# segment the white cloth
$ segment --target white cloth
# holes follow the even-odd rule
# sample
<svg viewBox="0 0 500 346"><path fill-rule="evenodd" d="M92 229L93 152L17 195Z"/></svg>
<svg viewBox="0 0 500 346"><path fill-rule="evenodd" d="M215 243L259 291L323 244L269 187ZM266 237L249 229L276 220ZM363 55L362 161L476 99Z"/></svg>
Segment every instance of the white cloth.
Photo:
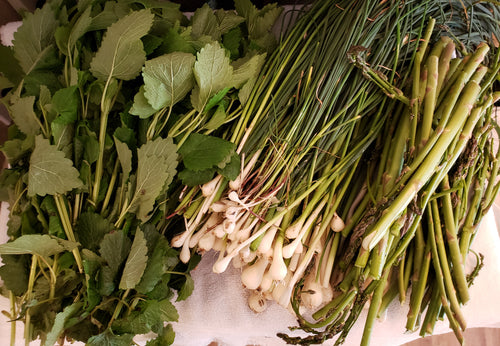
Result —
<svg viewBox="0 0 500 346"><path fill-rule="evenodd" d="M2 26L0 26L0 41L3 45L8 46L12 45L13 37L14 33L17 29L22 23L21 21L14 21L16 22L11 22L6 24Z"/></svg>

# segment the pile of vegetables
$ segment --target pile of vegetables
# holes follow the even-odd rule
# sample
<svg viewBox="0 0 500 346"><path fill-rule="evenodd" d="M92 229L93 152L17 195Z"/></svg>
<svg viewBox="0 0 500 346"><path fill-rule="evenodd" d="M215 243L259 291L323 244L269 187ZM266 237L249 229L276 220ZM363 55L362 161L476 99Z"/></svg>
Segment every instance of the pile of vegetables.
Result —
<svg viewBox="0 0 500 346"><path fill-rule="evenodd" d="M286 342L304 344L319 343L338 334L337 343L342 344L367 301L371 301L362 344L368 344L373 321L398 294L403 302L411 288L407 330L413 331L421 325L421 334L432 333L434 323L445 314L459 342L466 324L459 307L468 301L467 289L474 277L465 273L464 262L477 226L492 203L497 191L498 152L492 148L497 124L492 117L492 108L499 95L492 90L500 68L497 47L499 13L497 5L486 3L469 4L432 1L378 2L316 1L302 14L265 67L231 139L237 145L243 161L240 175L232 181L220 176L199 188L191 188L182 199L178 211L186 220L186 230L173 239L172 246L181 247L181 259L187 261L192 248L204 251L214 249L220 253L213 270L222 273L230 263L241 270L242 285L253 291L248 302L257 311L262 311L269 299L293 310L302 329L312 333L310 337L298 338L280 334ZM310 309L312 321L302 316L302 306Z"/></svg>
<svg viewBox="0 0 500 346"><path fill-rule="evenodd" d="M179 251L169 246L170 239L180 226L170 216L176 208L176 200L185 184L195 185L210 180L215 173L234 179L239 172L239 159L232 143L224 139L228 125L239 116L267 54L277 45L271 30L282 9L272 4L258 11L248 0L236 1L237 11L212 10L208 5L201 7L188 19L174 3L161 1L75 1L53 0L26 17L14 36L13 47L0 46L0 90L13 122L2 148L10 166L1 173L1 198L9 204L8 234L10 241L0 246L3 264L0 270L3 292L11 300L12 346L15 342L16 320L23 320L25 327L25 342L39 338L44 346L66 339L83 341L90 345L131 345L136 334L157 334L147 345L165 345L173 343L173 328L163 322L177 321L178 314L171 300L185 300L192 293L193 281L189 274L201 258L196 254L186 263L179 262Z"/></svg>
<svg viewBox="0 0 500 346"><path fill-rule="evenodd" d="M445 315L460 342L467 323L459 308L469 300L468 289L481 266L481 256L476 269L468 274L463 266L479 223L498 193L499 151L493 144L498 128L491 109L500 95L493 90L499 75L500 7L491 1L342 1L318 0L284 14L284 22L295 22L283 30L278 43L271 30L282 10L273 4L259 10L248 0L235 0L235 11L214 10L205 4L188 19L170 2L147 0L73 2L54 0L27 16L15 36L14 47L0 47L1 90L13 121L3 150L11 166L1 174L2 200L9 201L9 243L0 246L3 263L0 272L12 304L10 318L24 320L26 342L38 337L48 346L65 337L92 344L130 345L135 334L157 333L148 345L172 344L173 328L163 323L178 319L171 299L187 299L195 284L189 275L205 251L219 252L213 270L222 273L230 264L241 269L241 283L251 291L249 302L254 311L262 311L271 299L295 313L300 328L311 334L303 338L279 334L289 344L315 344L334 337L340 345L369 301L369 308L362 343L368 345L374 321L394 299L410 302L406 330L432 334L434 323Z"/></svg>

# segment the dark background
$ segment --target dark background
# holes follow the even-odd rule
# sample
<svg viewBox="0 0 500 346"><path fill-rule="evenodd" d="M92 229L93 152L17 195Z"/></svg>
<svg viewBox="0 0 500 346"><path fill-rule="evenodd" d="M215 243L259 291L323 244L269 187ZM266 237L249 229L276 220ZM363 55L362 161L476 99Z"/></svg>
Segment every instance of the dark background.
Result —
<svg viewBox="0 0 500 346"><path fill-rule="evenodd" d="M193 11L197 8L201 7L205 3L209 3L211 7L215 8L219 8L230 9L234 8L233 4L233 0L213 0L209 1L201 0L192 0L188 1L178 0L170 0L173 2L181 4L181 11ZM302 1L292 0L279 0L275 1L265 0L253 0L252 2L257 8L261 8L267 4L273 3L277 3L281 5L288 4L300 3Z"/></svg>
<svg viewBox="0 0 500 346"><path fill-rule="evenodd" d="M21 19L17 11L28 10L32 11L35 7L41 7L45 1L43 0L0 0L0 26L8 22ZM205 3L209 3L212 8L219 8L230 9L234 8L233 4L233 0L171 0L169 1L181 4L181 10L187 12L192 12L203 5ZM257 8L261 8L267 4L272 3L277 3L281 5L305 2L298 0L278 0L274 1L270 0L252 0L252 2Z"/></svg>

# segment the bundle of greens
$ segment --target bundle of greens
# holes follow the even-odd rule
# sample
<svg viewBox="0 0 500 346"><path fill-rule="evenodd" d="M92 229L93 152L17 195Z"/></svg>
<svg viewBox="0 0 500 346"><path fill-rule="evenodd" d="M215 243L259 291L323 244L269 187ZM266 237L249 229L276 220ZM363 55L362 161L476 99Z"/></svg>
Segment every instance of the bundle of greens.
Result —
<svg viewBox="0 0 500 346"><path fill-rule="evenodd" d="M303 322L310 328L329 324L327 329L336 330L342 325L341 335L336 342L342 343L368 299L370 306L362 341L363 346L368 344L374 320L399 293L401 302L405 300L406 291L411 287L410 307L407 324L408 331L414 331L422 319L421 336L432 333L435 322L445 313L458 340L463 343L462 331L466 329L466 320L460 310L460 305L469 301L468 288L477 272L465 275L465 259L469 251L471 238L478 226L479 222L491 205L498 189L498 152L493 151L494 125L491 108L500 95L492 90L493 82L497 79L500 68L498 52L487 68L484 64L489 47L481 43L476 50L460 58L450 59L455 44L447 36L426 50L434 21L430 20L430 28L414 61L426 72L416 75L408 92L414 97L415 103L402 93L396 97L404 103L394 114L394 122L387 128L378 141L382 147L379 155L360 166L357 175L367 189L359 189L357 205L347 204L344 210L354 210L343 231L332 279L338 293L335 299L313 315L317 323ZM352 59L392 97L398 90L367 65L359 55ZM302 288L297 288L293 303L297 312ZM414 118L409 114L415 114L417 125L413 132L411 125ZM415 66L413 73L420 70Z"/></svg>
<svg viewBox="0 0 500 346"><path fill-rule="evenodd" d="M293 309L302 328L313 334L303 339L279 335L291 343L319 343L340 333L337 343L342 343L368 300L372 300L363 343L368 343L371 327L381 305L386 307L399 291L392 289L384 296L387 282L399 284L401 298L412 285L412 308L407 329L415 330L415 322L432 299L424 331L430 330L438 317L445 311L459 340L465 325L460 317L458 300L453 298L454 285L460 286L465 298L466 279L462 258L467 254L474 229L491 204L498 188L496 154L492 152L491 107L496 98L491 88L499 73L495 49L488 53L487 41L493 49L499 33L499 9L495 4L440 1L315 1L304 11L263 70L263 74L233 129L232 140L242 157L242 171L234 181L220 175L203 186L186 189L176 213L185 217L186 229L172 240L173 247L182 247L181 260L188 261L193 248L201 252L213 249L220 253L213 271L222 273L230 263L242 269L241 282L253 292L249 302L255 310L261 311L269 298ZM448 250L443 245L430 257L433 242L425 209L447 196L444 219L450 232ZM473 149L479 156L459 170L455 164L459 156L466 157L467 140L473 132L480 139L481 149ZM437 274L423 272L410 278L412 264L417 268L428 266L432 257ZM302 305L317 310L311 323L300 315ZM458 171L456 180L444 178L452 171ZM446 272L445 266L453 272L455 284ZM445 280L441 286L440 272L445 273ZM447 263L446 250L453 254ZM468 190L475 185L475 194ZM474 196L471 205L467 196ZM452 60L454 52L460 57Z"/></svg>
<svg viewBox="0 0 500 346"><path fill-rule="evenodd" d="M445 315L459 342L463 343L463 331L466 327L466 320L459 308L469 300L468 289L482 264L478 256L478 267L466 275L465 259L480 221L492 204L498 190L498 151L492 144L498 137L496 121L492 116L493 105L500 95L492 88L500 72L497 31L487 23L498 22L499 8L494 5L474 4L465 13L477 14L478 21L484 20L484 27L467 25L467 30L473 27L480 32L468 35L470 41L439 37L443 33L435 29L435 21L444 19L430 1L420 23L428 23L415 53L409 61L388 74L385 67L370 62L371 47L357 47L349 52L349 57L388 97L390 113L384 129L357 167L349 186L350 195L340 195L337 211L346 224L339 234L331 231L332 246L326 251L317 251L316 261L308 274L294 289L292 305L302 327L313 334L305 339L282 336L287 342L304 344L319 343L340 333L336 343L342 344L366 303L370 305L361 344L368 345L374 320L398 294L403 302L410 287L411 291L407 330L412 332L420 326L422 336L432 332L436 321ZM331 265L330 282L333 286L333 299L314 313L312 323L301 316L300 306L320 291L311 282L321 282L324 265ZM440 5L437 9L443 13L460 10ZM408 14L418 15L418 8L413 8ZM461 31L455 27L456 37ZM457 49L455 42L463 45ZM482 16L491 16L488 21Z"/></svg>
<svg viewBox="0 0 500 346"><path fill-rule="evenodd" d="M276 45L271 29L282 9L270 4L259 11L247 0L236 1L237 11L212 10L208 5L198 8L189 20L179 10L179 6L165 1L144 0L116 1L75 1L53 0L26 17L15 35L13 48L0 46L0 88L13 122L2 150L11 165L1 173L1 198L9 204L8 243L0 245L3 264L0 275L4 283L2 294L10 296L13 346L17 319L25 322L25 342L39 338L44 345L52 345L65 338L83 341L90 345L131 345L135 335L153 332L158 336L147 345L165 345L173 343L173 328L163 322L177 320L178 314L171 301L177 291L176 300L186 299L192 293L193 281L189 275L200 259L194 255L188 263L179 262L179 252L168 245L178 225L167 218L176 208L176 197L181 193L184 183L194 185L210 180L215 173L234 178L239 174L239 159L233 144L224 139L231 123L238 118L267 55Z"/></svg>

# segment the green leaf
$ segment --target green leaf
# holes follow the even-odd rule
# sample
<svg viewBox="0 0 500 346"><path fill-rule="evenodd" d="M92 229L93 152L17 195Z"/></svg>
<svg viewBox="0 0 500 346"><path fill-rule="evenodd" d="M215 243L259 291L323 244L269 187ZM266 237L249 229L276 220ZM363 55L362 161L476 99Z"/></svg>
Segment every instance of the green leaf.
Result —
<svg viewBox="0 0 500 346"><path fill-rule="evenodd" d="M219 173L230 180L235 180L239 174L240 173L241 163L239 155L235 152L231 157L231 158L230 162L226 164L223 168L219 169L218 170Z"/></svg>
<svg viewBox="0 0 500 346"><path fill-rule="evenodd" d="M66 158L72 158L73 147L74 133L74 128L72 124L64 124L54 120L51 124L51 132L53 137L53 141L56 148L64 153Z"/></svg>
<svg viewBox="0 0 500 346"><path fill-rule="evenodd" d="M85 212L80 214L75 229L75 234L78 240L82 245L85 248L92 250L92 251L97 250L98 247L105 235L109 233L113 230L113 224L106 219L101 215L96 213L90 212Z"/></svg>
<svg viewBox="0 0 500 346"><path fill-rule="evenodd" d="M258 10L253 4L250 0L234 0L234 5L237 13L242 16L248 19L254 16L255 16L258 11Z"/></svg>
<svg viewBox="0 0 500 346"><path fill-rule="evenodd" d="M145 221L149 218L149 214L153 209L155 200L163 189L165 185L169 185L176 173L177 159L176 146L173 142L172 138L158 138L152 141L149 141L138 149L138 163L136 187L131 205L131 211L135 211L138 219Z"/></svg>
<svg viewBox="0 0 500 346"><path fill-rule="evenodd" d="M64 308L64 310L56 315L54 322L50 331L46 336L45 345L55 345L59 338L63 333L65 329L65 325L68 319L72 317L79 311L82 306L82 302L78 301Z"/></svg>
<svg viewBox="0 0 500 346"><path fill-rule="evenodd" d="M48 113L52 111L51 106L52 101L52 97L51 93L49 89L46 85L40 85L40 89L39 96L38 105L40 109L40 110L44 110Z"/></svg>
<svg viewBox="0 0 500 346"><path fill-rule="evenodd" d="M13 121L19 129L19 130L28 135L37 135L40 131L40 126L37 115L34 111L35 96L30 96L21 98L15 95L13 95L10 100L11 104L9 108L10 110L10 115Z"/></svg>
<svg viewBox="0 0 500 346"><path fill-rule="evenodd" d="M65 25L67 26L61 26L56 29L54 35L56 42L56 44L60 51L65 55L70 55L70 53L68 50L68 41L71 29L69 25Z"/></svg>
<svg viewBox="0 0 500 346"><path fill-rule="evenodd" d="M174 53L166 54L157 58L147 61L142 73L145 85L144 88L144 94L150 104L153 108L158 110L166 106L171 107L184 98L194 85L193 72L193 68L196 58L191 53L176 52Z"/></svg>
<svg viewBox="0 0 500 346"><path fill-rule="evenodd" d="M72 87L64 88L59 90L53 95L52 100L52 105L54 110L60 115L57 119L58 122L65 125L75 122L77 119L77 114L79 103L80 96L78 92L77 86L70 86Z"/></svg>
<svg viewBox="0 0 500 346"><path fill-rule="evenodd" d="M39 63L49 52L52 48L51 46L55 41L54 34L58 24L55 14L50 5L48 4L39 9L35 9L34 13L27 13L22 24L14 34L14 54L23 70L27 74L36 68Z"/></svg>
<svg viewBox="0 0 500 346"><path fill-rule="evenodd" d="M139 283L141 279L147 264L148 259L147 255L148 249L146 244L146 240L142 231L138 228L135 235L133 243L124 268L122 276L120 281L119 288L124 290L129 289L133 289Z"/></svg>
<svg viewBox="0 0 500 346"><path fill-rule="evenodd" d="M31 152L34 146L34 136L29 136L24 139L15 139L9 140L3 143L1 150L4 154L8 160L11 165L24 157L30 152Z"/></svg>
<svg viewBox="0 0 500 346"><path fill-rule="evenodd" d="M52 71L42 70L36 70L27 75L24 79L24 87L28 95L38 96L40 92L40 86L43 85L47 86L50 92L54 93L62 87L61 83L58 78L58 75Z"/></svg>
<svg viewBox="0 0 500 346"><path fill-rule="evenodd" d="M0 245L0 255L10 255L31 254L35 254L46 258L65 251L71 251L77 247L78 243L65 240L47 235L33 234L23 235L13 241Z"/></svg>
<svg viewBox="0 0 500 346"><path fill-rule="evenodd" d="M97 283L98 290L97 293L102 296L108 296L112 295L115 291L116 287L115 280L117 273L118 272L114 270L107 266L103 266L99 272L99 277Z"/></svg>
<svg viewBox="0 0 500 346"><path fill-rule="evenodd" d="M21 178L21 174L17 170L5 168L0 172L0 201L4 202L16 203L12 201L18 198L12 198L16 194L15 186Z"/></svg>
<svg viewBox="0 0 500 346"><path fill-rule="evenodd" d="M4 95L7 92L4 92L4 90L13 88L15 86L14 83L10 82L7 78L3 76L1 70L0 73L0 94Z"/></svg>
<svg viewBox="0 0 500 346"><path fill-rule="evenodd" d="M132 151L131 151L126 143L122 142L115 137L114 136L114 140L118 157L119 160L122 168L123 180L123 181L127 181L129 176L132 169Z"/></svg>
<svg viewBox="0 0 500 346"><path fill-rule="evenodd" d="M16 85L23 79L24 73L17 59L15 58L13 49L4 45L0 44L0 73L4 75L12 84Z"/></svg>
<svg viewBox="0 0 500 346"><path fill-rule="evenodd" d="M186 275L185 280L185 281L182 285L180 291L179 289L178 295L176 301L181 301L187 299L192 293L194 289L194 281L190 275Z"/></svg>
<svg viewBox="0 0 500 346"><path fill-rule="evenodd" d="M262 54L254 55L250 57L246 57L236 60L233 64L233 76L234 86L237 88L241 88L245 83L251 79L256 79L258 76L263 65L264 65L265 61L266 53Z"/></svg>
<svg viewBox="0 0 500 346"><path fill-rule="evenodd" d="M146 59L145 53L143 49L143 44L140 38L146 35L150 29L153 22L154 15L148 10L140 10L132 13L122 18L108 28L105 34L100 47L91 63L90 70L95 77L104 80L110 78L114 78L128 80L135 78L139 73Z"/></svg>
<svg viewBox="0 0 500 346"><path fill-rule="evenodd" d="M192 19L192 33L194 38L198 38L205 35L210 36L214 40L219 40L221 35L219 28L218 22L214 12L206 2L202 7L198 8L194 13Z"/></svg>
<svg viewBox="0 0 500 346"><path fill-rule="evenodd" d="M90 6L82 13L75 23L71 30L68 40L67 44L68 48L68 53L71 54L71 49L73 49L78 41L84 34L88 32L90 28L92 23L91 12L91 8Z"/></svg>
<svg viewBox="0 0 500 346"><path fill-rule="evenodd" d="M163 327L164 321L177 321L178 317L177 311L171 302L167 299L158 301L156 300L149 300L141 302L138 306L138 311L131 314L126 318L115 322L112 326L113 330L121 333L144 334L152 331L156 332L160 332Z"/></svg>
<svg viewBox="0 0 500 346"><path fill-rule="evenodd" d="M239 57L240 55L240 47L243 36L242 30L238 27L236 27L225 34L223 35L222 42L223 46L230 52L230 55L231 59L235 59Z"/></svg>
<svg viewBox="0 0 500 346"><path fill-rule="evenodd" d="M153 53L163 42L162 38L159 37L154 35L148 34L142 38L142 40L146 54L147 55L149 55Z"/></svg>
<svg viewBox="0 0 500 346"><path fill-rule="evenodd" d="M162 236L158 231L154 223L149 222L149 223L142 224L140 225L141 229L144 233L144 237L145 237L148 249L148 261L150 260L155 248L162 237Z"/></svg>
<svg viewBox="0 0 500 346"><path fill-rule="evenodd" d="M150 340L146 343L146 346L165 346L172 345L175 339L175 333L171 324L167 324L167 325L162 327L158 334L157 338Z"/></svg>
<svg viewBox="0 0 500 346"><path fill-rule="evenodd" d="M131 246L131 242L129 238L124 235L122 231L114 231L114 232L106 234L100 244L100 251L101 256L107 263L109 267L115 274L126 259L129 253Z"/></svg>
<svg viewBox="0 0 500 346"><path fill-rule="evenodd" d="M194 73L197 84L194 89L191 96L191 101L196 110L203 111L209 99L224 88L233 86L232 79L233 69L230 64L230 60L226 53L226 50L217 42L206 44L197 55L197 60L194 65Z"/></svg>
<svg viewBox="0 0 500 346"><path fill-rule="evenodd" d="M11 291L17 296L22 296L26 291L28 287L29 275L29 263L26 259L26 256L3 255L2 258L3 265L0 268L0 276L3 282L3 284L7 289Z"/></svg>
<svg viewBox="0 0 500 346"><path fill-rule="evenodd" d="M84 253L85 249L81 252L84 258L83 262L83 266L85 274L86 286L87 295L86 308L90 310L97 306L101 300L101 295L99 294L97 281L99 276L97 274L101 266L98 261L91 260L89 259L85 259ZM94 255L98 257L95 253Z"/></svg>
<svg viewBox="0 0 500 346"><path fill-rule="evenodd" d="M112 331L108 327L103 333L90 337L86 345L89 346L130 346L132 343L134 335L132 334L114 335Z"/></svg>
<svg viewBox="0 0 500 346"><path fill-rule="evenodd" d="M174 267L178 262L178 252L170 247L168 241L163 237L161 235L157 242L153 252L149 259L145 270L140 282L135 288L137 292L144 294L149 293L161 279L166 270Z"/></svg>
<svg viewBox="0 0 500 346"><path fill-rule="evenodd" d="M151 299L159 300L166 299L171 299L174 295L173 291L169 285L170 283L171 273L166 273L168 274L163 274L160 280L157 284L153 289L153 290L147 293L147 297Z"/></svg>
<svg viewBox="0 0 500 346"><path fill-rule="evenodd" d="M268 34L271 30L282 11L282 8L277 6L277 4L269 4L265 6L260 10L257 9L250 0L234 0L235 8L238 14L246 18L249 33L252 38L257 38L262 36Z"/></svg>
<svg viewBox="0 0 500 346"><path fill-rule="evenodd" d="M91 31L102 30L107 28L114 23L120 19L124 17L130 13L130 5L122 1L117 2L111 1L106 1L104 4L104 8L98 14L93 17L91 25L88 30Z"/></svg>
<svg viewBox="0 0 500 346"><path fill-rule="evenodd" d="M191 187L204 184L208 182L213 179L216 169L214 168L204 170L200 171L196 171L185 169L179 172L178 176L181 180L183 184Z"/></svg>
<svg viewBox="0 0 500 346"><path fill-rule="evenodd" d="M226 11L222 9L215 10L215 15L217 19L218 25L219 30L222 35L228 32L232 29L236 27L240 24L245 21L245 18L238 15L233 11Z"/></svg>
<svg viewBox="0 0 500 346"><path fill-rule="evenodd" d="M132 117L126 113L122 113L122 122L125 124L114 131L113 136L121 142L125 143L131 148L136 148L136 144L138 139L136 137L137 135L133 128L135 128L135 124L131 121L127 121L127 116L132 119Z"/></svg>
<svg viewBox="0 0 500 346"><path fill-rule="evenodd" d="M78 138L83 144L84 149L83 153L83 157L90 165L98 160L99 152L99 143L95 135L93 134L88 134L90 135L79 136Z"/></svg>
<svg viewBox="0 0 500 346"><path fill-rule="evenodd" d="M241 104L244 105L248 102L249 99L254 86L257 81L257 78L251 78L242 86L241 87L238 93L238 100L239 98Z"/></svg>
<svg viewBox="0 0 500 346"><path fill-rule="evenodd" d="M143 5L144 7L148 8L152 8L163 9L167 11L165 12L175 12L172 14L167 14L169 15L173 15L176 19L179 15L183 15L180 11L180 6L178 3L174 3L169 1L159 0L124 0L125 2L130 3L138 3Z"/></svg>
<svg viewBox="0 0 500 346"><path fill-rule="evenodd" d="M48 230L49 234L57 237L64 238L65 234L57 209L53 196L46 196L43 200L40 206L43 211L48 215L49 219L49 228Z"/></svg>
<svg viewBox="0 0 500 346"><path fill-rule="evenodd" d="M226 87L217 93L210 99L205 107L205 112L211 109L215 106L219 104L219 103L224 97L228 92L230 89L230 87Z"/></svg>
<svg viewBox="0 0 500 346"><path fill-rule="evenodd" d="M144 85L141 85L138 91L134 97L134 102L132 106L129 111L130 114L136 115L140 117L141 119L145 119L157 112L157 109L153 108L149 102L145 95L145 89Z"/></svg>
<svg viewBox="0 0 500 346"><path fill-rule="evenodd" d="M200 171L205 170L229 161L236 148L235 144L220 138L196 133L192 133L185 142L179 149L185 167L194 171Z"/></svg>
<svg viewBox="0 0 500 346"><path fill-rule="evenodd" d="M222 125L223 125L226 119L226 113L225 109L223 105L219 105L211 117L209 121L204 127L206 129L210 130L214 130L218 128Z"/></svg>
<svg viewBox="0 0 500 346"><path fill-rule="evenodd" d="M190 27L185 28L181 27L177 28L175 27L168 30L164 37L163 44L161 48L165 53L180 52L195 54L196 50L193 46L193 40L191 34L192 28Z"/></svg>
<svg viewBox="0 0 500 346"><path fill-rule="evenodd" d="M265 5L259 12L257 16L253 18L253 22L248 25L251 36L257 38L267 36L271 31L274 25L281 14L283 9L280 7L278 7L276 3Z"/></svg>
<svg viewBox="0 0 500 346"><path fill-rule="evenodd" d="M37 194L41 196L49 195L62 194L71 190L82 186L82 182L79 178L79 172L75 169L71 160L67 159L62 151L57 150L56 146L50 144L49 140L45 139L40 135L35 138L35 148L31 156L28 175L28 196L33 196Z"/></svg>

